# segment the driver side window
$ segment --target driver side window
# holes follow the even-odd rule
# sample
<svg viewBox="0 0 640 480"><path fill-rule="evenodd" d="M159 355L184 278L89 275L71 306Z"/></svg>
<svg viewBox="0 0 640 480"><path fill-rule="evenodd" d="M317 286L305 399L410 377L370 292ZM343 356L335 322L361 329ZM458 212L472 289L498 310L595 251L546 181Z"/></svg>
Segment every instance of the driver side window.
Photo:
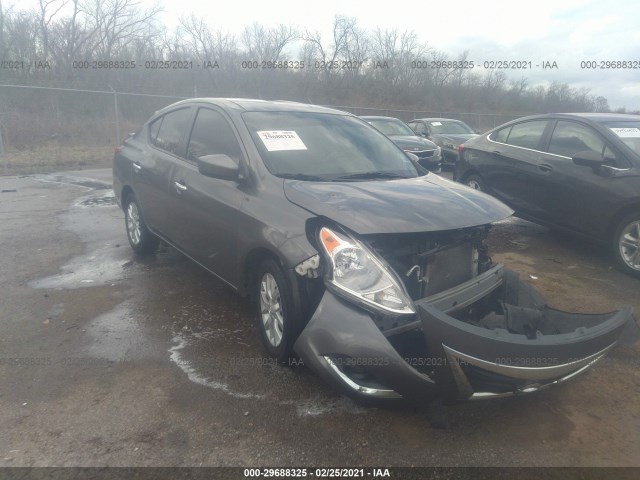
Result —
<svg viewBox="0 0 640 480"><path fill-rule="evenodd" d="M575 122L560 120L557 123L552 134L548 149L549 153L568 157L572 157L579 152L592 151L597 153L615 164L615 153L608 147L603 139L592 129L584 125Z"/></svg>
<svg viewBox="0 0 640 480"><path fill-rule="evenodd" d="M232 129L226 119L218 112L208 108L199 108L188 144L187 155L188 160L195 162L202 156L218 154L226 154L238 164L242 155L240 146Z"/></svg>

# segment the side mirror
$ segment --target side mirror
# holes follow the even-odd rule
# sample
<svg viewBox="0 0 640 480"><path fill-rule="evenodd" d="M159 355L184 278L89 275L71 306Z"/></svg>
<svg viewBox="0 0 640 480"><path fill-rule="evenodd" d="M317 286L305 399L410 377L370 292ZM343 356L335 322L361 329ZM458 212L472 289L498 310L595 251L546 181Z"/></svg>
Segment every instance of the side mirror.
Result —
<svg viewBox="0 0 640 480"><path fill-rule="evenodd" d="M573 162L577 165L589 167L595 170L600 167L604 163L604 159L602 155L594 151L590 150L578 152L572 156Z"/></svg>
<svg viewBox="0 0 640 480"><path fill-rule="evenodd" d="M238 180L239 172L239 167L233 159L227 155L223 154L215 154L198 157L197 163L199 172L206 176L227 180Z"/></svg>

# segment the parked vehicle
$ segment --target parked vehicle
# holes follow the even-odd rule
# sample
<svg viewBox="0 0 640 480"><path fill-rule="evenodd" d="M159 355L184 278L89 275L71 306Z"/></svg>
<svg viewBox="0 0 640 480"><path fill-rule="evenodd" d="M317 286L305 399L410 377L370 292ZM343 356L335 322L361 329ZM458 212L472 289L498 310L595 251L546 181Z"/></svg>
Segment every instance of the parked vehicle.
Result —
<svg viewBox="0 0 640 480"><path fill-rule="evenodd" d="M581 113L540 115L516 119L466 143L460 148L461 152L454 179L471 187L488 192L511 206L518 216L555 228L567 230L608 244L618 263L627 273L640 277L640 116L621 114L595 114Z"/></svg>
<svg viewBox="0 0 640 480"><path fill-rule="evenodd" d="M458 146L469 140L477 136L477 134L472 128L462 121L446 118L422 118L408 122L409 127L414 131L416 135L426 138L432 141L442 149L443 163L449 165L455 165L458 155Z"/></svg>
<svg viewBox="0 0 640 480"><path fill-rule="evenodd" d="M572 314L551 309L533 288L501 265L492 263L484 241L492 223L510 216L513 211L497 199L425 171L380 132L353 115L321 107L288 102L218 99L194 99L178 102L156 113L136 134L126 140L114 157L114 191L124 211L128 240L135 253L153 253L161 238L254 302L256 319L265 350L282 362L295 352L317 374L359 400L412 400L484 398L532 392L559 383L590 367L616 344L624 329L637 329L630 308L604 314Z"/></svg>
<svg viewBox="0 0 640 480"><path fill-rule="evenodd" d="M403 122L397 118L381 116L362 116L361 118L373 126L388 137L405 152L415 155L422 166L430 171L437 173L441 172L442 163L441 148L431 141L415 135L413 131Z"/></svg>

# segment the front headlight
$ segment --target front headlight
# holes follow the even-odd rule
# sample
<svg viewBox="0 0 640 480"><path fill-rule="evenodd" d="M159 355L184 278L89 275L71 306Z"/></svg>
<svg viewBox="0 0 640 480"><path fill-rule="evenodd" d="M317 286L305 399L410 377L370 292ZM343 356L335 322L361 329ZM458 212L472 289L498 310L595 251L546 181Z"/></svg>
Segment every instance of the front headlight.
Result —
<svg viewBox="0 0 640 480"><path fill-rule="evenodd" d="M435 155L436 157L441 155L441 148L442 147L438 146L435 151L434 153L434 157Z"/></svg>
<svg viewBox="0 0 640 480"><path fill-rule="evenodd" d="M353 299L388 313L399 314L410 314L415 313L412 303L401 286L385 264L370 250L364 245L355 239L343 233L336 232L324 226L320 231L319 240L329 261L329 269L327 273L327 281L340 292Z"/></svg>

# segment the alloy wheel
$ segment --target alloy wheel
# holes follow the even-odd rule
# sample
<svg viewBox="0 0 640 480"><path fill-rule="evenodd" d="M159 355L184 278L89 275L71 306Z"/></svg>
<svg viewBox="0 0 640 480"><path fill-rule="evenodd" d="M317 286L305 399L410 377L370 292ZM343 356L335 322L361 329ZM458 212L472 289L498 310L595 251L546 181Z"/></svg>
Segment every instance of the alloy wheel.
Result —
<svg viewBox="0 0 640 480"><path fill-rule="evenodd" d="M271 273L265 273L261 280L260 289L260 311L262 323L268 340L273 347L278 347L282 341L284 324L283 310L282 305L280 291L275 278Z"/></svg>
<svg viewBox="0 0 640 480"><path fill-rule="evenodd" d="M640 271L640 220L636 220L627 225L622 231L619 237L619 247L621 256L625 263L632 269Z"/></svg>
<svg viewBox="0 0 640 480"><path fill-rule="evenodd" d="M141 232L140 217L137 205L135 202L130 202L127 208L126 223L128 234L131 241L134 245L139 245L141 237Z"/></svg>
<svg viewBox="0 0 640 480"><path fill-rule="evenodd" d="M474 179L472 179L467 181L466 185L471 188L478 190L481 190L481 187L478 181Z"/></svg>

